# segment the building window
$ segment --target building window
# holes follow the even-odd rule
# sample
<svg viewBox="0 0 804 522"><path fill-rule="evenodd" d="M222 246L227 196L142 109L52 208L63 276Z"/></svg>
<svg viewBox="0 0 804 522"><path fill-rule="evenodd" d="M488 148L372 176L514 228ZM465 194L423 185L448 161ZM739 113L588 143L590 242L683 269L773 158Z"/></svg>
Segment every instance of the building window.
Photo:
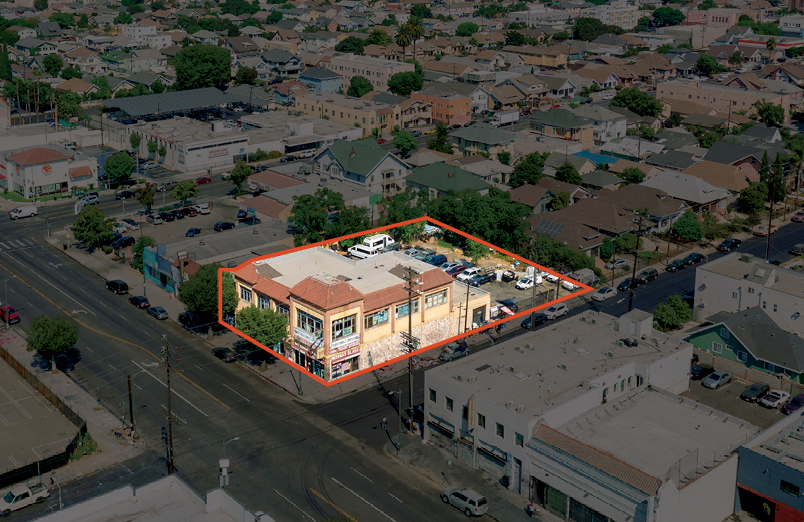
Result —
<svg viewBox="0 0 804 522"><path fill-rule="evenodd" d="M270 299L266 297L259 295L258 296L258 307L261 309L269 309L270 307Z"/></svg>
<svg viewBox="0 0 804 522"><path fill-rule="evenodd" d="M521 434L515 432L515 444L520 447L524 447L524 436Z"/></svg>
<svg viewBox="0 0 804 522"><path fill-rule="evenodd" d="M285 305L276 302L276 306L277 312L286 316L289 317L290 313L289 307Z"/></svg>
<svg viewBox="0 0 804 522"><path fill-rule="evenodd" d="M356 319L357 315L355 314L342 318L332 322L332 339L338 339L338 338L351 335L355 330Z"/></svg>
<svg viewBox="0 0 804 522"><path fill-rule="evenodd" d="M432 389L429 389L429 398L431 402L436 402L436 391Z"/></svg>
<svg viewBox="0 0 804 522"><path fill-rule="evenodd" d="M627 381L628 387L628 389L631 389L632 379L632 377L628 377Z"/></svg>
<svg viewBox="0 0 804 522"><path fill-rule="evenodd" d="M776 373L776 367L775 365L771 363L765 362L764 365L765 370L772 373Z"/></svg>
<svg viewBox="0 0 804 522"><path fill-rule="evenodd" d="M463 406L462 409L462 419L467 420L468 420L468 408L467 406Z"/></svg>
<svg viewBox="0 0 804 522"><path fill-rule="evenodd" d="M775 304L773 306L773 311L776 312L778 311L778 306L779 305Z"/></svg>
<svg viewBox="0 0 804 522"><path fill-rule="evenodd" d="M445 288L444 290L430 294L425 296L425 309L433 308L434 307L439 306L447 302L447 291Z"/></svg>
<svg viewBox="0 0 804 522"><path fill-rule="evenodd" d="M738 298L738 294L737 292L733 292L732 295L733 299L737 299Z"/></svg>
<svg viewBox="0 0 804 522"><path fill-rule="evenodd" d="M478 426L482 427L480 428L485 428L485 416L482 414L478 413L477 416L477 420Z"/></svg>
<svg viewBox="0 0 804 522"><path fill-rule="evenodd" d="M767 302L766 301L762 301L762 308L765 309L767 305Z"/></svg>
<svg viewBox="0 0 804 522"><path fill-rule="evenodd" d="M723 345L721 343L713 342L712 345L712 352L714 353L721 354Z"/></svg>
<svg viewBox="0 0 804 522"><path fill-rule="evenodd" d="M613 389L614 392L617 392L618 388L618 383L615 382Z"/></svg>
<svg viewBox="0 0 804 522"><path fill-rule="evenodd" d="M453 411L454 404L452 399L448 397L446 399L446 409L449 411Z"/></svg>
<svg viewBox="0 0 804 522"><path fill-rule="evenodd" d="M245 287L241 286L241 292L240 294L241 300L251 303L252 301L252 291L249 289Z"/></svg>
<svg viewBox="0 0 804 522"><path fill-rule="evenodd" d="M504 438L504 427L502 424L498 423L496 423L496 433L499 437Z"/></svg>
<svg viewBox="0 0 804 522"><path fill-rule="evenodd" d="M723 327L721 327L720 332L720 336L724 339L729 339L729 332L727 328Z"/></svg>
<svg viewBox="0 0 804 522"><path fill-rule="evenodd" d="M309 333L314 334L317 338L321 338L323 335L323 324L322 320L307 313L301 310L297 310L297 326Z"/></svg>
<svg viewBox="0 0 804 522"><path fill-rule="evenodd" d="M398 319L404 317L408 315L408 303L404 303L396 306L396 318ZM418 298L412 302L413 313L419 313L419 300Z"/></svg>
<svg viewBox="0 0 804 522"><path fill-rule="evenodd" d="M389 309L385 309L371 314L366 315L364 318L364 328L365 330L387 323L389 320Z"/></svg>
<svg viewBox="0 0 804 522"><path fill-rule="evenodd" d="M747 352L739 351L737 354L738 358L741 362L746 363L748 362L748 356Z"/></svg>
<svg viewBox="0 0 804 522"><path fill-rule="evenodd" d="M625 391L625 380L621 380L620 385L620 389L621 391Z"/></svg>
<svg viewBox="0 0 804 522"><path fill-rule="evenodd" d="M755 289L753 288L748 288L748 292L749 294L753 294L755 293Z"/></svg>
<svg viewBox="0 0 804 522"><path fill-rule="evenodd" d="M780 484L780 490L783 492L796 497L800 496L800 491L799 487L791 483L781 479Z"/></svg>

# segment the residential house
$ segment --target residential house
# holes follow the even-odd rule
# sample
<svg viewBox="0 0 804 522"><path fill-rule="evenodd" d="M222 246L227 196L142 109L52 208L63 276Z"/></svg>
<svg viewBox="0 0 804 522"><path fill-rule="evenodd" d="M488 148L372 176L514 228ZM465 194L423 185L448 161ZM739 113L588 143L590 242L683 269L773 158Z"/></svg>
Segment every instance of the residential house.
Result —
<svg viewBox="0 0 804 522"><path fill-rule="evenodd" d="M431 125L433 121L433 108L431 103L411 98L407 98L399 104L402 121L402 128L408 128Z"/></svg>
<svg viewBox="0 0 804 522"><path fill-rule="evenodd" d="M495 87L511 86L515 87L523 96L523 100L528 107L538 106L540 100L546 97L550 92L544 80L532 74L523 74L523 75L506 79L498 83Z"/></svg>
<svg viewBox="0 0 804 522"><path fill-rule="evenodd" d="M342 89L343 84L341 75L338 73L325 67L320 66L307 69L299 75L299 81L307 85L312 92L336 92Z"/></svg>
<svg viewBox="0 0 804 522"><path fill-rule="evenodd" d="M304 83L298 80L291 80L289 81L284 81L270 86L269 93L275 102L282 105L295 105L297 95L303 95L309 92L309 87Z"/></svg>
<svg viewBox="0 0 804 522"><path fill-rule="evenodd" d="M384 197L390 197L405 190L406 184L406 178L409 174L408 165L393 154L381 148L373 140L364 140L352 141L336 140L314 158L315 172L322 175L327 175L334 180L342 182L346 185L364 190L374 194L380 194Z"/></svg>
<svg viewBox="0 0 804 522"><path fill-rule="evenodd" d="M418 92L412 92L410 98L431 104L434 120L449 126L456 124L464 125L470 122L473 109L474 95L480 93L485 97L486 107L488 103L487 94L482 88L469 84L454 82L431 85Z"/></svg>
<svg viewBox="0 0 804 522"><path fill-rule="evenodd" d="M537 111L531 115L531 130L547 136L556 137L572 141L580 142L585 151L592 148L594 137L592 125L589 121L574 115L573 113L565 109L557 108L552 108L546 111Z"/></svg>
<svg viewBox="0 0 804 522"><path fill-rule="evenodd" d="M496 111L519 110L519 107L525 105L523 94L517 88L512 85L507 85L499 87L487 87L489 99L489 107Z"/></svg>
<svg viewBox="0 0 804 522"><path fill-rule="evenodd" d="M617 190L624 180L612 173L601 170L594 170L594 171L581 175L582 183L581 187L594 190L608 190L612 191Z"/></svg>
<svg viewBox="0 0 804 522"><path fill-rule="evenodd" d="M258 79L263 80L270 80L273 73L271 67L267 62L263 60L262 55L256 56L244 56L235 58L232 62L232 66L233 76L236 75L237 71L240 67L247 67L255 70L258 75Z"/></svg>
<svg viewBox="0 0 804 522"><path fill-rule="evenodd" d="M647 211L650 229L658 233L669 230L679 217L690 208L684 201L673 197L661 190L646 186L642 183L637 184L632 183L613 191L608 191L601 193L599 198L630 212Z"/></svg>
<svg viewBox="0 0 804 522"><path fill-rule="evenodd" d="M433 163L424 167L415 168L406 178L406 184L414 189L426 191L432 199L445 195L451 191L458 192L469 190L475 191L482 195L486 195L492 186L476 176L458 167L444 163Z"/></svg>
<svg viewBox="0 0 804 522"><path fill-rule="evenodd" d="M663 145L631 137L625 137L612 140L599 147L602 153L609 156L634 161L641 161L653 154L661 152L665 147Z"/></svg>
<svg viewBox="0 0 804 522"><path fill-rule="evenodd" d="M83 74L105 75L108 70L108 64L102 60L96 53L84 47L78 47L68 52L63 54L64 61L66 66L74 66L81 70Z"/></svg>
<svg viewBox="0 0 804 522"><path fill-rule="evenodd" d="M301 61L298 56L284 49L269 49L262 53L262 60L268 65L268 69L271 74L278 78L286 78L298 75L301 70Z"/></svg>
<svg viewBox="0 0 804 522"><path fill-rule="evenodd" d="M574 109L567 109L577 116L585 119L592 123L594 140L597 145L602 144L615 139L625 137L627 129L627 118L623 115L608 109L599 105L580 105Z"/></svg>
<svg viewBox="0 0 804 522"><path fill-rule="evenodd" d="M681 171L691 166L696 162L692 154L676 150L665 150L660 153L655 153L645 158L645 164L660 167L664 169Z"/></svg>
<svg viewBox="0 0 804 522"><path fill-rule="evenodd" d="M477 176L484 181L496 186L502 190L509 191L510 187L505 185L509 180L514 168L508 165L504 165L498 161L491 160L479 155L457 157L448 163L456 165Z"/></svg>
<svg viewBox="0 0 804 522"><path fill-rule="evenodd" d="M37 25L36 30L39 37L49 39L54 38L58 38L62 36L62 30L60 26L57 22L45 21L46 22L41 22Z"/></svg>
<svg viewBox="0 0 804 522"><path fill-rule="evenodd" d="M570 164L582 175L594 171L597 167L594 162L586 158L571 153L559 152L552 152L545 161L543 173L547 176L554 178L557 171L560 167L566 163Z"/></svg>
<svg viewBox="0 0 804 522"><path fill-rule="evenodd" d="M705 54L716 59L719 65L725 67L730 67L733 65L729 59L736 53L741 53L745 63L752 64L760 63L764 58L759 49L730 44L724 45L712 45L706 50Z"/></svg>
<svg viewBox="0 0 804 522"><path fill-rule="evenodd" d="M743 131L742 136L755 140L760 140L771 144L779 142L783 139L779 127L769 127L761 123L753 125L744 131Z"/></svg>
<svg viewBox="0 0 804 522"><path fill-rule="evenodd" d="M476 154L489 155L490 159L497 159L499 154L503 152L507 152L511 158L514 151L513 146L515 135L514 133L499 129L486 122L480 121L454 131L451 135L454 144L461 153L468 156Z"/></svg>
<svg viewBox="0 0 804 522"><path fill-rule="evenodd" d="M37 38L25 38L17 41L14 45L15 48L23 53L26 58L34 55L45 56L52 54L57 53L57 47L53 43L44 41Z"/></svg>
<svg viewBox="0 0 804 522"><path fill-rule="evenodd" d="M256 44L253 39L247 36L237 36L224 38L222 46L231 52L233 59L237 57L258 56L262 53L262 49Z"/></svg>
<svg viewBox="0 0 804 522"><path fill-rule="evenodd" d="M732 196L728 199L728 203L734 202L739 195L740 191L748 187L750 183L757 182L760 180L759 176L756 170L752 168L743 169L741 166L719 163L705 160L696 163L682 171L685 174L697 177L714 186L723 188L729 191Z"/></svg>
<svg viewBox="0 0 804 522"><path fill-rule="evenodd" d="M764 153L756 148L721 141L717 141L712 146L704 157L704 160L729 165L738 166L744 169L750 169L758 173ZM769 153L769 157L776 158Z"/></svg>
<svg viewBox="0 0 804 522"><path fill-rule="evenodd" d="M502 69L507 64L506 58L499 52L488 50L484 50L474 55L474 58L477 63L487 66L489 70L494 70L494 71Z"/></svg>
<svg viewBox="0 0 804 522"><path fill-rule="evenodd" d="M526 65L557 69L566 67L568 58L566 50L559 46L534 46L525 45L521 46L503 46L502 51L515 53L522 57Z"/></svg>
<svg viewBox="0 0 804 522"><path fill-rule="evenodd" d="M85 97L100 89L95 85L78 78L72 78L69 80L63 81L55 85L56 88L65 91L69 91L79 95Z"/></svg>
<svg viewBox="0 0 804 522"><path fill-rule="evenodd" d="M730 194L727 189L714 186L698 177L680 172L666 171L643 181L641 185L663 191L671 196L684 201L698 214L702 214L706 212L725 212Z"/></svg>
<svg viewBox="0 0 804 522"><path fill-rule="evenodd" d="M582 200L588 199L593 197L592 192L585 188L575 185L550 178L541 178L537 184L526 184L510 190L511 201L521 203L533 209L533 214L537 214L541 212L546 212L551 210L550 203L554 196L562 192L568 194L570 205L574 204Z"/></svg>
<svg viewBox="0 0 804 522"><path fill-rule="evenodd" d="M559 99L571 99L575 96L577 89L576 85L570 80L565 78L553 76L542 75L538 77L544 84L550 96Z"/></svg>
<svg viewBox="0 0 804 522"><path fill-rule="evenodd" d="M209 31L205 30L201 30L196 32L189 36L193 40L199 43L204 44L217 46L220 41L220 36L216 33Z"/></svg>

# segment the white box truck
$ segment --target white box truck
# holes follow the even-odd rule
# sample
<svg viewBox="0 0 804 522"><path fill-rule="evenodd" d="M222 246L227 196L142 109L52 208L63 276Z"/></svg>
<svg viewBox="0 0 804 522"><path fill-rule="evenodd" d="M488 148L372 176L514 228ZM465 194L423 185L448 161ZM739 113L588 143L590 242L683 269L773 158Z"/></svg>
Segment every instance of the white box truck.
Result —
<svg viewBox="0 0 804 522"><path fill-rule="evenodd" d="M9 214L10 219L15 220L21 218L29 217L33 217L38 214L38 210L36 205L29 205L21 207L17 207L11 210Z"/></svg>
<svg viewBox="0 0 804 522"><path fill-rule="evenodd" d="M492 117L491 124L497 127L503 125L516 123L519 119L520 114L518 110L511 110L507 111L496 112Z"/></svg>

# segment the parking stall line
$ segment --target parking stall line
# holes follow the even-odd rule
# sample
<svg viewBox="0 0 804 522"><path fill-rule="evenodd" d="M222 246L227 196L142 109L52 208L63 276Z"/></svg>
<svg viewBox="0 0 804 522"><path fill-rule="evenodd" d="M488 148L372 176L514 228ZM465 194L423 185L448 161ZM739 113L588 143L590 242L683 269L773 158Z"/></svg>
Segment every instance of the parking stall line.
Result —
<svg viewBox="0 0 804 522"><path fill-rule="evenodd" d="M32 246L36 244L36 243L27 238L23 238L24 241L30 246Z"/></svg>

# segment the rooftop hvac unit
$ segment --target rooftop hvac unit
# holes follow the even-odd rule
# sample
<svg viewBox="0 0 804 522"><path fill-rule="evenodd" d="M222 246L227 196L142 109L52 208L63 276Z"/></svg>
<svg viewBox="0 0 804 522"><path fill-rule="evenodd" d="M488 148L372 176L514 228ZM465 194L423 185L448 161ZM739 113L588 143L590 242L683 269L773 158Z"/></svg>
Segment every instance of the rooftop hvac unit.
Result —
<svg viewBox="0 0 804 522"><path fill-rule="evenodd" d="M586 322L586 317L582 315L581 317L580 315L580 319L582 322Z"/></svg>
<svg viewBox="0 0 804 522"><path fill-rule="evenodd" d="M520 412L524 411L524 405L518 405L516 408L516 412Z"/></svg>
<svg viewBox="0 0 804 522"><path fill-rule="evenodd" d="M516 346L515 349L516 351L521 352L523 353L524 351L522 346Z"/></svg>
<svg viewBox="0 0 804 522"><path fill-rule="evenodd" d="M596 324L597 322L597 320L593 318L591 320L590 318L590 323L592 324Z"/></svg>
<svg viewBox="0 0 804 522"><path fill-rule="evenodd" d="M510 409L513 405L514 404L513 401L508 401L505 403L505 407Z"/></svg>
<svg viewBox="0 0 804 522"><path fill-rule="evenodd" d="M606 356L610 358L613 358L615 353L610 351L606 353Z"/></svg>
<svg viewBox="0 0 804 522"><path fill-rule="evenodd" d="M515 372L515 367L511 366L510 367L509 365L508 370L513 373Z"/></svg>
<svg viewBox="0 0 804 522"><path fill-rule="evenodd" d="M471 376L466 380L469 382L475 382L477 379L477 377L475 376Z"/></svg>
<svg viewBox="0 0 804 522"><path fill-rule="evenodd" d="M560 363L559 368L563 370L567 370L567 366L565 364L561 364Z"/></svg>
<svg viewBox="0 0 804 522"><path fill-rule="evenodd" d="M459 381L463 380L462 379L461 375L456 375L458 374L454 375L453 374L453 378Z"/></svg>
<svg viewBox="0 0 804 522"><path fill-rule="evenodd" d="M524 346L525 348L529 350L533 350L534 349L530 343L526 343Z"/></svg>

